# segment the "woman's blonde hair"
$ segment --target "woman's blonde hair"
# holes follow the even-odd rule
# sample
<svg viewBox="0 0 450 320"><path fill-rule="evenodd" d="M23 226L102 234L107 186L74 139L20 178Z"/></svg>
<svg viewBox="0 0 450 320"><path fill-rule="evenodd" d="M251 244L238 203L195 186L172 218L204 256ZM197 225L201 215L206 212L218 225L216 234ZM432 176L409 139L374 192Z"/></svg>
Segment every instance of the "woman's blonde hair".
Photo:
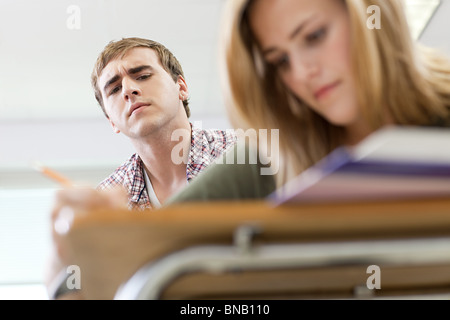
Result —
<svg viewBox="0 0 450 320"><path fill-rule="evenodd" d="M349 13L351 29L353 69L357 87L358 101L363 113L372 130L376 130L385 124L386 113L390 115L395 123L402 125L432 125L437 124L450 125L450 65L449 60L435 51L416 44L412 38L401 0L335 0L344 2ZM228 0L222 27L222 50L221 65L225 68L222 72L226 103L230 119L234 127L262 129L279 129L280 166L282 170L277 180L280 185L315 163L342 143L343 129L331 124L307 106L284 86L271 66L265 64L259 52L258 45L249 26L248 13L254 0ZM367 10L372 5L378 6L381 13L381 29L368 29L367 24L368 17Z"/></svg>

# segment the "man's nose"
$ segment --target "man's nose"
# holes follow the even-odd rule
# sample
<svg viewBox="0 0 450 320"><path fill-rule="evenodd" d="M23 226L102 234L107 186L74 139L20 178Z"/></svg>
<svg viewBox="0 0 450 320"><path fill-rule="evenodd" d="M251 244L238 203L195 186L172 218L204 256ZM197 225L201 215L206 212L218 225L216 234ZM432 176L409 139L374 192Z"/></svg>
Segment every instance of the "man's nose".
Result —
<svg viewBox="0 0 450 320"><path fill-rule="evenodd" d="M124 78L122 81L122 95L125 101L131 100L133 96L137 96L141 95L141 91L139 87L134 81L130 79Z"/></svg>

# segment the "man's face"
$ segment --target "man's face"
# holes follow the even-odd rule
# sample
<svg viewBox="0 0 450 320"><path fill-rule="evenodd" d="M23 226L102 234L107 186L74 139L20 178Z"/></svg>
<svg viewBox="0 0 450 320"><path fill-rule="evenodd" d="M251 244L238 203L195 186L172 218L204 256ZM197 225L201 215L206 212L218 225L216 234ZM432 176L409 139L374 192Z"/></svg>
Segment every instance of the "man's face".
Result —
<svg viewBox="0 0 450 320"><path fill-rule="evenodd" d="M106 113L115 132L121 132L133 139L138 139L146 136L167 125L172 120L178 118L185 112L182 101L188 94L186 83L180 75L176 83L163 68L155 51L149 48L138 47L130 50L123 56L109 62L103 70L98 81Z"/></svg>

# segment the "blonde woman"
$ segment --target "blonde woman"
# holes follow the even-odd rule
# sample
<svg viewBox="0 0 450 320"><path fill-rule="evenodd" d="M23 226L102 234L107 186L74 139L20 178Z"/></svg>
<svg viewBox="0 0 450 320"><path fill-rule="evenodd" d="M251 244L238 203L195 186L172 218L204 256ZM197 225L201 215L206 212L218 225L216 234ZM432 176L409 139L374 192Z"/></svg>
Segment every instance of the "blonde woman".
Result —
<svg viewBox="0 0 450 320"><path fill-rule="evenodd" d="M279 129L280 169L274 181L259 174L259 165L218 165L209 168L199 180L192 184L169 202L216 198L263 197L272 189L283 184L317 162L338 146L356 144L376 130L388 124L428 126L450 126L450 63L447 57L431 49L422 47L412 39L401 0L228 0L224 20L222 61L224 65L225 90L230 118L236 128ZM368 7L376 5L382 22L381 27L372 29L367 26Z"/></svg>

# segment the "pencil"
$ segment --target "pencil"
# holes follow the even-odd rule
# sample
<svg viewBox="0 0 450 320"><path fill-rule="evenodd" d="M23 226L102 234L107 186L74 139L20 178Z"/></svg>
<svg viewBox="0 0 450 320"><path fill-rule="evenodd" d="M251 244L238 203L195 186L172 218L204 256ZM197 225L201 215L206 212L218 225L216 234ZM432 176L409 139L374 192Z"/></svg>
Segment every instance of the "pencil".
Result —
<svg viewBox="0 0 450 320"><path fill-rule="evenodd" d="M33 167L47 177L57 182L61 185L65 187L72 187L73 185L72 181L66 177L59 173L45 166L38 162L33 162Z"/></svg>

